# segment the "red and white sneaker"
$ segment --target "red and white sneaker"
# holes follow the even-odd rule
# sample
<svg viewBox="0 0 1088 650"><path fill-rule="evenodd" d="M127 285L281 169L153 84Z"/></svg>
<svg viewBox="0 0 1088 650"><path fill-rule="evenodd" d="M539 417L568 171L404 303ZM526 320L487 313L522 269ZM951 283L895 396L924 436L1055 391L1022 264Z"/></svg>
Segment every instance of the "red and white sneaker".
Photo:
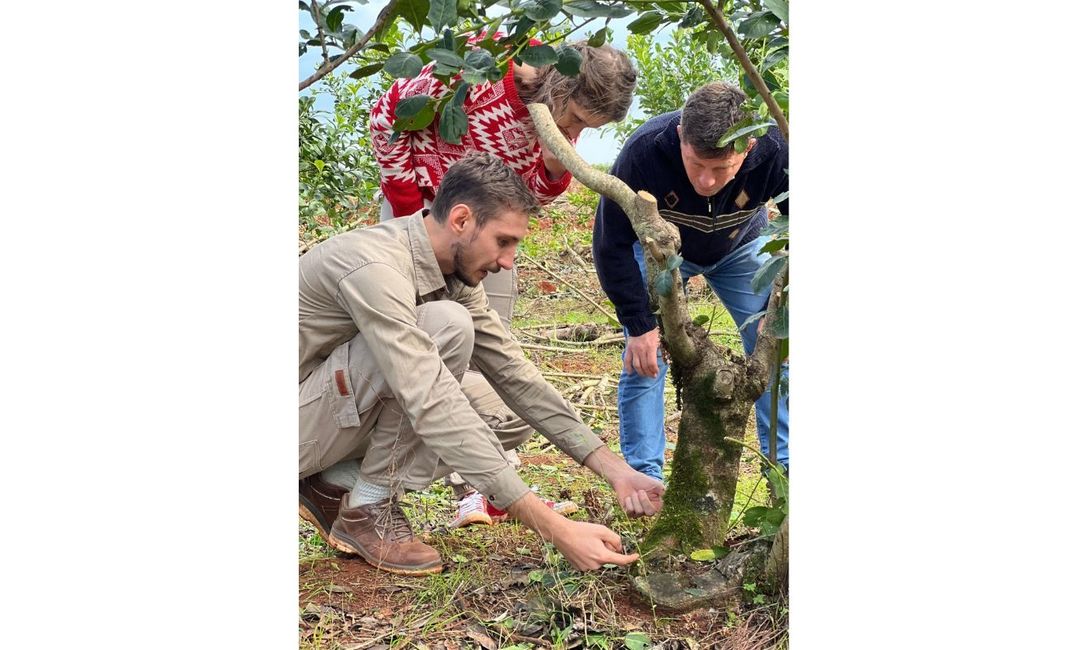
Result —
<svg viewBox="0 0 1088 650"><path fill-rule="evenodd" d="M458 503L458 513L449 525L450 529L476 524L492 525L493 520L487 511L489 505L483 495L477 492L473 492L463 498Z"/></svg>
<svg viewBox="0 0 1088 650"><path fill-rule="evenodd" d="M490 525L506 521L509 517L509 513L494 506L478 492L473 492L460 500L458 504L458 513L449 525L450 529L476 524ZM540 500L555 512L565 516L575 512L579 509L578 505L571 501L556 502L546 499Z"/></svg>

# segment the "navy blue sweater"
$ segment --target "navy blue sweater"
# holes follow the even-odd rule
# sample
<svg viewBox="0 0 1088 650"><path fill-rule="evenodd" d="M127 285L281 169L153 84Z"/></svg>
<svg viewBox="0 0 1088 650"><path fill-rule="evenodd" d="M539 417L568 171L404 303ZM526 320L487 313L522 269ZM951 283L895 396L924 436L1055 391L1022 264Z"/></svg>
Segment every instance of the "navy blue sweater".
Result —
<svg viewBox="0 0 1088 650"><path fill-rule="evenodd" d="M635 191L646 190L656 198L661 216L678 227L681 237L680 255L686 260L702 266L712 265L740 246L755 239L768 223L764 203L788 189L788 148L777 128L772 127L750 151L735 177L711 198L698 195L689 181L683 166L677 129L681 112L675 111L651 119L638 128L626 142L610 172L625 182ZM597 273L603 289L616 308L618 318L632 337L643 334L658 326L649 306L647 291L633 254L632 245L637 239L628 217L615 202L602 196L598 205L593 234L593 251ZM788 201L784 199L777 207L788 215Z"/></svg>

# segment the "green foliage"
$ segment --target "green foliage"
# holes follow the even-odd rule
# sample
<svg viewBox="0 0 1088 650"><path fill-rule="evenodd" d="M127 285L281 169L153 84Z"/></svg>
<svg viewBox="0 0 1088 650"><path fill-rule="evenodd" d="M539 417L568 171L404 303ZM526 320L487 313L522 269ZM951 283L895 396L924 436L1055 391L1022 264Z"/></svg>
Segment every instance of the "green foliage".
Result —
<svg viewBox="0 0 1088 650"><path fill-rule="evenodd" d="M663 44L656 41L649 35L631 34L627 40L627 52L634 62L639 74L635 92L642 117L630 115L622 122L604 127L614 130L622 141L650 117L680 109L692 91L712 81L721 80L736 83L738 67L729 59L724 58L716 52L709 52L705 46L700 46L698 34L706 35L706 31L698 32L686 29L677 29L670 34L669 41Z"/></svg>
<svg viewBox="0 0 1088 650"><path fill-rule="evenodd" d="M338 229L347 224L360 202L367 200L378 188L379 174L372 152L368 127L369 110L382 90L373 81L351 79L347 73L334 73L324 77L311 94L299 96L299 211L303 223L318 228ZM316 107L320 95L332 99L332 111L321 110Z"/></svg>

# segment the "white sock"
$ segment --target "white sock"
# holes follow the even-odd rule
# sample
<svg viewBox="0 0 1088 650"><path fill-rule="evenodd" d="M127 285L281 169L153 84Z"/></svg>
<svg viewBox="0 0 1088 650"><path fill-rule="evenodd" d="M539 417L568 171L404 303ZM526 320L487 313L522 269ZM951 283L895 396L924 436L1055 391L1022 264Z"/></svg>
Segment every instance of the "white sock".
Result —
<svg viewBox="0 0 1088 650"><path fill-rule="evenodd" d="M366 482L361 479L357 479L352 490L349 495L348 504L349 509L389 499L392 495L392 491L389 487L374 485Z"/></svg>
<svg viewBox="0 0 1088 650"><path fill-rule="evenodd" d="M320 474L321 479L327 483L349 490L353 489L359 475L360 463L360 459L351 459L342 461L322 471Z"/></svg>

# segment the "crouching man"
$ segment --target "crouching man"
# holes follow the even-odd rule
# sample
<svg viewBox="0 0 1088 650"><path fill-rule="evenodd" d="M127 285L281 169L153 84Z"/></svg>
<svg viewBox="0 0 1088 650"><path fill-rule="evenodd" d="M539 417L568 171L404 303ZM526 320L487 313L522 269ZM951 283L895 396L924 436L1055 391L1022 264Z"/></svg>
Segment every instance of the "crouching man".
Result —
<svg viewBox="0 0 1088 650"><path fill-rule="evenodd" d="M522 352L488 304L480 283L488 274L512 267L518 242L526 235L529 218L539 210L538 203L519 176L494 156L478 153L454 163L443 178L430 211L332 237L300 257L299 352L300 437L299 442L300 514L316 526L331 547L359 555L378 568L399 574L420 575L442 571L439 553L417 539L397 501L404 490L422 490L434 480L455 470L489 500L554 544L578 570L593 570L606 563L625 565L637 560L637 554L623 554L619 536L604 526L567 519L540 501L525 485L502 452L523 442L530 433L526 427L490 428L473 407L504 406L611 485L627 514L649 516L660 510L663 484L632 469L597 438ZM471 361L485 380L463 390L460 381Z"/></svg>

